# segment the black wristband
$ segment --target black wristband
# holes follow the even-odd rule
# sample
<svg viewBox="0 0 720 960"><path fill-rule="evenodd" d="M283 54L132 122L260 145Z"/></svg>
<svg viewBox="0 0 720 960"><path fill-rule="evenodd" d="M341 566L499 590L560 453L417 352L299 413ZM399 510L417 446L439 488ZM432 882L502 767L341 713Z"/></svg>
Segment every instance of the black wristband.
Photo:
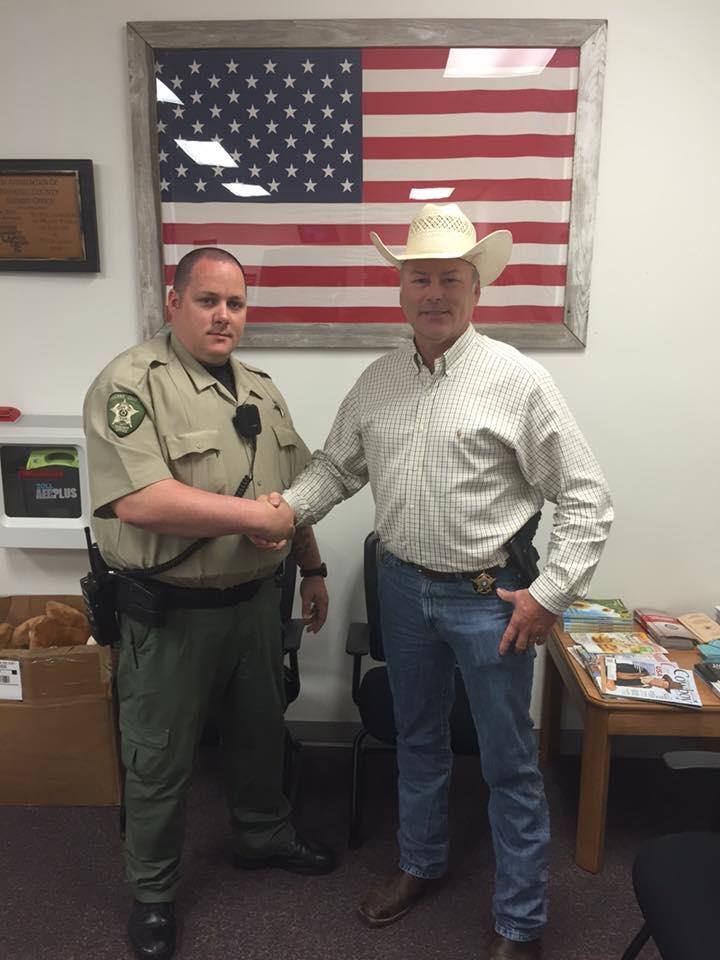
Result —
<svg viewBox="0 0 720 960"><path fill-rule="evenodd" d="M302 578L320 576L318 577L327 578L327 569L326 565L323 561L319 567L312 568L303 570L303 569L298 570Z"/></svg>

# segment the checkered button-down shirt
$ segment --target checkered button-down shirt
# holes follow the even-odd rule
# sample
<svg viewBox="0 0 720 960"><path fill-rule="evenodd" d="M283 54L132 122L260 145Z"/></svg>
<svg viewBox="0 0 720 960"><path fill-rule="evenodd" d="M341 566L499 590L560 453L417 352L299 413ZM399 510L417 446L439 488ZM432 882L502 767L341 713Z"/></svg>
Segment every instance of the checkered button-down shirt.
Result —
<svg viewBox="0 0 720 960"><path fill-rule="evenodd" d="M512 347L479 334L471 326L437 361L433 372L424 367L411 341L371 364L343 401L324 448L285 494L300 523L317 522L337 503L359 491L369 479L376 504L375 530L390 550L401 559L439 571L476 571L506 562L505 544L547 499L556 505L547 563L529 591L545 608L557 613L586 591L613 518L610 495L601 470L547 370Z"/></svg>

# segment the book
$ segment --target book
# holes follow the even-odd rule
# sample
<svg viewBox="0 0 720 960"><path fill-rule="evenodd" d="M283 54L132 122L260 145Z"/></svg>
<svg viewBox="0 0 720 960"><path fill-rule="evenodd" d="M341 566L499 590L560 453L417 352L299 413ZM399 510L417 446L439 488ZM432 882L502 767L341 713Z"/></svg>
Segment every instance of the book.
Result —
<svg viewBox="0 0 720 960"><path fill-rule="evenodd" d="M563 626L566 632L580 632L588 630L608 632L631 632L636 629L631 612L620 598L602 599L587 599L577 600L566 609L563 614Z"/></svg>
<svg viewBox="0 0 720 960"><path fill-rule="evenodd" d="M662 610L644 607L634 609L633 615L638 624L655 640L670 649L692 649L696 641L696 635L676 617Z"/></svg>
<svg viewBox="0 0 720 960"><path fill-rule="evenodd" d="M679 620L701 643L708 643L716 640L720 640L720 625L714 621L708 616L702 613L695 612L680 615Z"/></svg>
<svg viewBox="0 0 720 960"><path fill-rule="evenodd" d="M633 699L692 708L701 708L702 701L695 684L692 671L681 667L677 663L667 660L660 660L655 656L631 654L613 655L593 653L579 645L567 649L581 663L604 699Z"/></svg>
<svg viewBox="0 0 720 960"><path fill-rule="evenodd" d="M620 654L643 654L653 656L659 660L668 661L666 649L641 631L636 631L632 633L571 633L574 643L591 653L611 655Z"/></svg>
<svg viewBox="0 0 720 960"><path fill-rule="evenodd" d="M702 662L694 664L694 671L699 676L708 684L715 694L720 698L720 663L716 662Z"/></svg>

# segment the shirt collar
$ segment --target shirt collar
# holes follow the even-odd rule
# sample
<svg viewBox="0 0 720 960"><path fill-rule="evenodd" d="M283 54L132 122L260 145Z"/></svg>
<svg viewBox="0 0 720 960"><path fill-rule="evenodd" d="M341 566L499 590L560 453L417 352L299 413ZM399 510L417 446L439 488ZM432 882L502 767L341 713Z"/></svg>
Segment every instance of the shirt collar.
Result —
<svg viewBox="0 0 720 960"><path fill-rule="evenodd" d="M452 368L458 364L476 340L478 335L471 322L462 335L436 360L434 373L444 375L448 374ZM417 371L421 372L423 365L422 357L416 349L413 339L412 343L414 351L413 357Z"/></svg>
<svg viewBox="0 0 720 960"><path fill-rule="evenodd" d="M172 332L169 340L171 349L177 356L194 386L197 392L201 392L210 388L216 389L225 399L229 399L233 404L242 405L247 399L251 392L246 382L242 381L242 367L231 354L230 360L235 379L237 399L207 370L201 364L182 344Z"/></svg>

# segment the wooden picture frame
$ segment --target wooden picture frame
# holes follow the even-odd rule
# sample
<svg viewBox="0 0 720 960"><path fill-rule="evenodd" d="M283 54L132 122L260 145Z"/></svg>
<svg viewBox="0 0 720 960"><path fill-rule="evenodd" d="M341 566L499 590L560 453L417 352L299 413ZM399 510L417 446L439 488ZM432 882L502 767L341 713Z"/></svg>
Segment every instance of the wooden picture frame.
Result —
<svg viewBox="0 0 720 960"><path fill-rule="evenodd" d="M0 271L75 272L98 272L100 268L92 160L16 160L0 160Z"/></svg>
<svg viewBox="0 0 720 960"><path fill-rule="evenodd" d="M469 20L352 20L337 21L290 20L258 21L132 22L127 25L131 111L138 236L138 264L145 337L153 336L163 325L166 278L162 251L163 233L158 162L158 117L156 112L155 57L159 51L211 50L272 52L286 48L396 48L574 48L579 50L571 182L566 229L567 248L560 322L482 323L482 299L477 329L522 348L583 348L586 342L589 312L591 269L607 34L605 20ZM252 347L353 347L389 349L410 335L405 323L282 323L253 323L251 304L242 344ZM420 205L416 204L408 208L407 225Z"/></svg>

